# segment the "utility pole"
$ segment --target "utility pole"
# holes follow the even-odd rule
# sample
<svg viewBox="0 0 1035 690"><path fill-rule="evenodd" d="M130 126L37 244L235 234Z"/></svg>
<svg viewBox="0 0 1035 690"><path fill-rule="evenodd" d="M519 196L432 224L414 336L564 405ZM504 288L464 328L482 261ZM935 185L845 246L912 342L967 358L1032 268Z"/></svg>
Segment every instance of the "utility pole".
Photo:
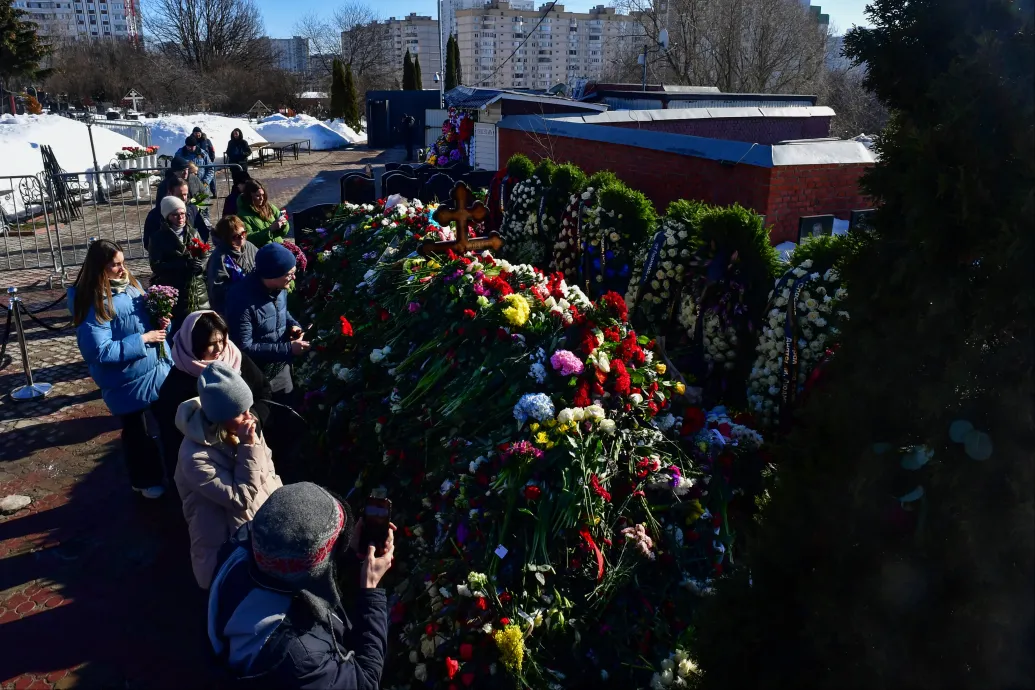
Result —
<svg viewBox="0 0 1035 690"><path fill-rule="evenodd" d="M647 75L647 66L648 46L649 45L645 44L643 50L642 56L641 58L643 67L642 72L642 79L641 90L645 92L646 91Z"/></svg>
<svg viewBox="0 0 1035 690"><path fill-rule="evenodd" d="M107 198L102 183L101 170L97 160L93 136L92 135L92 121L88 120L86 122L90 144L95 175L94 177L96 186L95 199L96 203L107 203Z"/></svg>

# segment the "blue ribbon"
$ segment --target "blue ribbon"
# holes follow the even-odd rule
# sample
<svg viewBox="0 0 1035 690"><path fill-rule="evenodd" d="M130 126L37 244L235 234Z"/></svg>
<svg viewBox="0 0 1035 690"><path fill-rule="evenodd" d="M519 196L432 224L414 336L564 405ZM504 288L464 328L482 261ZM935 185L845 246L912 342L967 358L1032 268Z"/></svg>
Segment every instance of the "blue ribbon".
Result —
<svg viewBox="0 0 1035 690"><path fill-rule="evenodd" d="M664 245L665 237L665 232L662 230L656 233L651 247L648 253L641 278L640 285L645 284L653 274L660 260L660 251Z"/></svg>

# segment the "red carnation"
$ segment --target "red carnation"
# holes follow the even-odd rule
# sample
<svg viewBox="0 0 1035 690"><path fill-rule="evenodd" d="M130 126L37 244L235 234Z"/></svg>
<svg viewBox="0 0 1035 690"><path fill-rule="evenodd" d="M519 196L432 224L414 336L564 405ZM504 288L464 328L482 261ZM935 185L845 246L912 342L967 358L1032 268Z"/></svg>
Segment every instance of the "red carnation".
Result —
<svg viewBox="0 0 1035 690"><path fill-rule="evenodd" d="M579 338L579 349L583 354L588 355L592 353L598 346L598 341L596 336L590 328L586 328L581 331Z"/></svg>
<svg viewBox="0 0 1035 690"><path fill-rule="evenodd" d="M611 502L611 494L605 489L604 489L600 483L599 477L594 472L590 478L591 487L595 493L607 502Z"/></svg>
<svg viewBox="0 0 1035 690"><path fill-rule="evenodd" d="M475 605L478 610L483 611L488 611L488 603L486 597L477 597L475 601Z"/></svg>
<svg viewBox="0 0 1035 690"><path fill-rule="evenodd" d="M445 661L446 665L446 670L448 678L451 680L454 678L459 671L459 662L451 657L447 657Z"/></svg>
<svg viewBox="0 0 1035 690"><path fill-rule="evenodd" d="M628 320L628 310L624 299L617 293L613 291L609 291L602 296L600 300L617 319L624 322Z"/></svg>
<svg viewBox="0 0 1035 690"><path fill-rule="evenodd" d="M645 364L646 359L645 354L643 350L636 341L636 337L634 333L630 332L626 338L619 345L616 351L617 358L639 365Z"/></svg>
<svg viewBox="0 0 1035 690"><path fill-rule="evenodd" d="M500 619L500 624L504 626L509 625L511 621L510 622L510 618L504 617Z"/></svg>
<svg viewBox="0 0 1035 690"><path fill-rule="evenodd" d="M689 436L695 434L705 427L705 413L699 408L694 407L692 408L687 408L684 413L684 419L681 431L681 436Z"/></svg>
<svg viewBox="0 0 1035 690"><path fill-rule="evenodd" d="M512 598L509 592L503 592L499 595L499 599L502 604L506 604L510 602Z"/></svg>
<svg viewBox="0 0 1035 690"><path fill-rule="evenodd" d="M353 328L350 323L345 316L340 316L341 330L341 334L344 336L354 336Z"/></svg>
<svg viewBox="0 0 1035 690"><path fill-rule="evenodd" d="M586 407L591 405L592 401L589 394L590 390L590 382L585 379L580 379L578 385L574 398L573 404L577 407Z"/></svg>
<svg viewBox="0 0 1035 690"><path fill-rule="evenodd" d="M530 501L537 500L541 497L541 489L534 485L527 485L524 490L524 495L526 499Z"/></svg>
<svg viewBox="0 0 1035 690"><path fill-rule="evenodd" d="M610 362L611 371L615 374L615 392L624 395L629 395L631 388L631 382L630 377L624 364L621 360L615 359Z"/></svg>
<svg viewBox="0 0 1035 690"><path fill-rule="evenodd" d="M465 309L463 310L463 314L466 318L473 319L474 319L477 315L475 311L471 309Z"/></svg>

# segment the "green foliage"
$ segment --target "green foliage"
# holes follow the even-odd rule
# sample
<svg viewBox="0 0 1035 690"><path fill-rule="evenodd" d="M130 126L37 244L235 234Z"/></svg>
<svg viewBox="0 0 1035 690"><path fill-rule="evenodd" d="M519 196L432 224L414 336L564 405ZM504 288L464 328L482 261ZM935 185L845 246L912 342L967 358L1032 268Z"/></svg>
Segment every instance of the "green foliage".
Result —
<svg viewBox="0 0 1035 690"><path fill-rule="evenodd" d="M455 69L455 81L456 85L462 85L463 81L462 67L460 58L459 45L458 40L454 37L453 50Z"/></svg>
<svg viewBox="0 0 1035 690"><path fill-rule="evenodd" d="M415 75L414 68L410 52L409 52L408 48L404 55L403 70L403 77L402 86L403 90L415 90L416 88Z"/></svg>
<svg viewBox="0 0 1035 690"><path fill-rule="evenodd" d="M601 187L599 192L600 206L613 216L608 224L619 229L623 237L622 245L632 252L649 237L653 234L657 218L652 204L643 193L632 189L620 182L612 182Z"/></svg>
<svg viewBox="0 0 1035 690"><path fill-rule="evenodd" d="M456 56L454 53L456 39L451 33L447 41L446 52L446 62L444 74L444 90L448 92L457 86L456 69Z"/></svg>
<svg viewBox="0 0 1035 690"><path fill-rule="evenodd" d="M343 121L351 128L358 133L362 131L362 123L360 114L360 110L351 63L345 67L345 98L344 107L342 115Z"/></svg>
<svg viewBox="0 0 1035 690"><path fill-rule="evenodd" d="M586 186L598 190L607 185L621 182L619 179L612 171L602 170L591 175L587 181Z"/></svg>
<svg viewBox="0 0 1035 690"><path fill-rule="evenodd" d="M557 166L552 160L543 158L536 167L533 174L545 185L549 186L552 182L552 178Z"/></svg>
<svg viewBox="0 0 1035 690"><path fill-rule="evenodd" d="M770 243L768 231L760 215L735 203L728 207L710 207L698 216L698 233L700 245L714 243L718 250L736 251L744 273L753 278L773 278L781 272L779 255ZM763 280L754 280L754 294L762 294L762 304L772 286ZM754 303L757 298L748 296L749 303Z"/></svg>
<svg viewBox="0 0 1035 690"><path fill-rule="evenodd" d="M16 76L34 80L43 79L53 70L41 68L41 64L52 52L51 46L43 42L37 32L37 25L27 19L29 15L23 10L15 8L12 0L0 0L0 82L5 83Z"/></svg>
<svg viewBox="0 0 1035 690"><path fill-rule="evenodd" d="M523 154L515 154L507 161L507 174L515 182L527 179L534 173L535 167L529 158Z"/></svg>
<svg viewBox="0 0 1035 690"><path fill-rule="evenodd" d="M812 260L813 264L810 271L822 273L829 268L842 265L849 255L858 250L865 242L865 234L857 232L843 235L812 237L808 238L794 249L789 258L788 263L792 266L797 266L808 260Z"/></svg>
<svg viewBox="0 0 1035 690"><path fill-rule="evenodd" d="M413 63L414 83L414 90L422 90L423 86L421 69L419 59L419 55L415 55Z"/></svg>
<svg viewBox="0 0 1035 690"><path fill-rule="evenodd" d="M558 218L563 214L572 194L580 193L585 187L587 178L584 172L574 164L565 163L555 167L552 174L550 186L546 193L546 201L544 210L547 215L554 218Z"/></svg>
<svg viewBox="0 0 1035 690"><path fill-rule="evenodd" d="M1001 0L943 0L937 3L872 0L867 13L873 28L854 28L846 38L846 54L867 65L867 84L892 110L894 116L879 140L880 161L864 178L865 191L879 204L871 235L861 238L841 271L848 290L842 344L800 412L800 423L776 454L779 475L762 517L761 532L751 546L746 571L721 586L700 617L694 651L704 672L704 687L983 688L1031 687L1035 682L1030 652L1035 564L1032 487L1035 483L1032 445L1035 291L1031 276L1035 219L1035 41L1031 4ZM934 452L926 466L904 465L895 448L921 444ZM959 444L948 435L955 421L966 420L974 430ZM972 456L976 441L991 440L991 456Z"/></svg>
<svg viewBox="0 0 1035 690"><path fill-rule="evenodd" d="M342 62L335 57L332 64L332 80L331 91L330 114L331 118L342 118L346 112L348 96L347 93L347 77Z"/></svg>

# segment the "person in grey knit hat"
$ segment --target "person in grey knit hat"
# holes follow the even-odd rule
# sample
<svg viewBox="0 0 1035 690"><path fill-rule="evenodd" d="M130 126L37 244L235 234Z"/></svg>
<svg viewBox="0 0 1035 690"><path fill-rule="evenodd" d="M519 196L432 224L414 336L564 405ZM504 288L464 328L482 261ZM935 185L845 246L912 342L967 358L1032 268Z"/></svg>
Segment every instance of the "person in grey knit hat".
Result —
<svg viewBox="0 0 1035 690"><path fill-rule="evenodd" d="M274 467L272 455L256 425L256 419L251 410L254 400L249 386L232 367L220 361L214 361L203 370L197 381L198 397L183 402L177 410L175 424L184 437L180 446L174 477L191 537L191 558L196 580L203 589L208 589L217 564L219 550L236 529L253 519L261 506L283 484Z"/></svg>
<svg viewBox="0 0 1035 690"><path fill-rule="evenodd" d="M379 557L372 543L361 549L362 519L354 525L348 505L318 485L304 482L279 488L262 505L251 524L242 527L228 545L210 593L208 629L213 649L239 678L248 680L260 688L331 688L339 690L374 690L379 687L387 646L388 613L385 592L377 586L391 565L394 554L394 524ZM350 580L349 574L339 581L338 568L349 568L360 583L352 605L347 612L336 582Z"/></svg>

